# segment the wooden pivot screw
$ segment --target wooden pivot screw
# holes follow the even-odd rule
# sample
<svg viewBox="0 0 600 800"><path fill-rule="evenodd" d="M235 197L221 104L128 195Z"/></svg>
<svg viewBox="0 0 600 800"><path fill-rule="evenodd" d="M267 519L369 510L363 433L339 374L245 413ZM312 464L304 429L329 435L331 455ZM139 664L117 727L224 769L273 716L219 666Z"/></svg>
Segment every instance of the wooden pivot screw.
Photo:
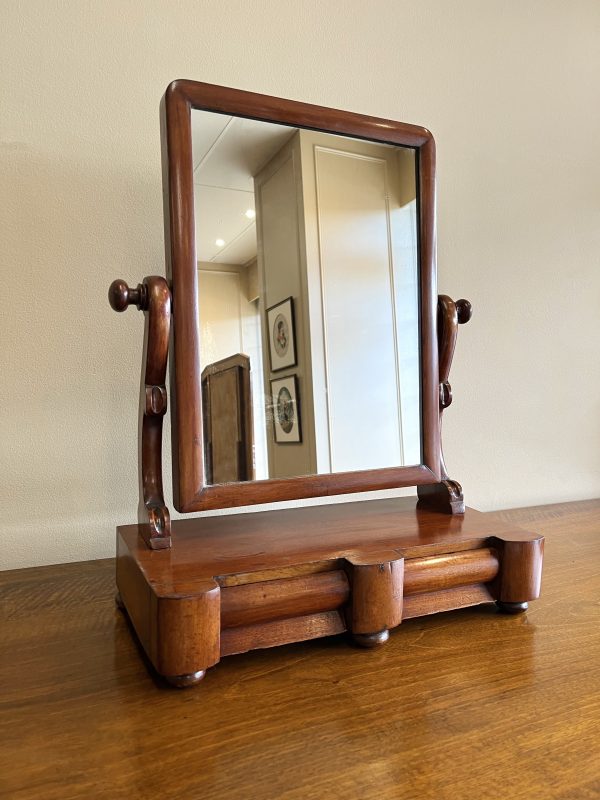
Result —
<svg viewBox="0 0 600 800"><path fill-rule="evenodd" d="M459 324L465 324L471 319L472 313L472 306L469 300L464 299L460 299L456 301L457 320Z"/></svg>
<svg viewBox="0 0 600 800"><path fill-rule="evenodd" d="M125 311L129 305L135 305L140 310L147 308L147 289L144 284L140 284L135 288L130 288L124 280L120 279L116 279L111 284L109 288L108 295L109 302L114 311L121 312Z"/></svg>

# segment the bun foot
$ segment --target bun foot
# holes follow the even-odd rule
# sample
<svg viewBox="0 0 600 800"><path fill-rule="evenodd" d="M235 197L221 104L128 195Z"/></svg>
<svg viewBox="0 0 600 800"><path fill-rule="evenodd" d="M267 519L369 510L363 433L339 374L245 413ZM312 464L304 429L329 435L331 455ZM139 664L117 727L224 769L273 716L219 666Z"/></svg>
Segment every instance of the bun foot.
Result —
<svg viewBox="0 0 600 800"><path fill-rule="evenodd" d="M359 634L357 633L353 634L354 642L358 645L365 648L371 648L379 646L388 641L389 637L389 630L385 629L384 630L376 633L368 634Z"/></svg>
<svg viewBox="0 0 600 800"><path fill-rule="evenodd" d="M125 609L125 606L121 596L119 592L117 591L115 595L115 603L118 609L123 610Z"/></svg>
<svg viewBox="0 0 600 800"><path fill-rule="evenodd" d="M518 614L527 611L528 607L528 602L509 602L497 600L496 604L500 612L507 614Z"/></svg>
<svg viewBox="0 0 600 800"><path fill-rule="evenodd" d="M171 685L177 688L184 688L196 685L198 683L204 678L206 672L204 669L196 672L177 676L164 676L165 680Z"/></svg>

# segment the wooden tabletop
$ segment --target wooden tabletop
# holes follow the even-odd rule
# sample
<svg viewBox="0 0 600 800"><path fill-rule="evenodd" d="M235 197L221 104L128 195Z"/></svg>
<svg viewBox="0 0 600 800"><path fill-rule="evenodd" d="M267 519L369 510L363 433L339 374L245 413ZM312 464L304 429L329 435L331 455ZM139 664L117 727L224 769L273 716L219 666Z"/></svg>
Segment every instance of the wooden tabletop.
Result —
<svg viewBox="0 0 600 800"><path fill-rule="evenodd" d="M478 800L482 798L583 800L600 797L600 500L502 512L493 516L547 536L542 596L525 616L505 617L486 606L403 622L379 651L354 649L343 636L225 658L195 689L166 689L147 669L124 616L114 606L114 563L106 560L0 573L0 798L57 798L251 800L287 798L296 800L409 798L413 800Z"/></svg>

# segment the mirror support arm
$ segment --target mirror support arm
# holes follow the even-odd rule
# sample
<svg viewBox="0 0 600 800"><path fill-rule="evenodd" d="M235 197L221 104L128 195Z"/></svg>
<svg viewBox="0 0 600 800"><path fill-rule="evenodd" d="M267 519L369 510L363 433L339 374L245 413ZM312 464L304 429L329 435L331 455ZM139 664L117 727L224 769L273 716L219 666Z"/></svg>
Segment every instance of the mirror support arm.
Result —
<svg viewBox="0 0 600 800"><path fill-rule="evenodd" d="M468 323L472 314L471 303L463 298L455 302L446 295L439 295L438 299L437 320L439 363L439 409L441 430L443 411L452 403L452 390L448 379L457 337L458 325ZM439 483L417 486L418 500L417 507L449 514L464 514L465 506L462 488L459 482L450 478L446 469L442 447L440 442L440 462L442 479Z"/></svg>
<svg viewBox="0 0 600 800"><path fill-rule="evenodd" d="M171 293L165 278L155 276L144 278L143 283L131 289L124 280L117 279L111 284L108 294L110 306L116 311L122 312L131 304L144 312L145 322L140 397L139 428L138 434L140 499L138 517L144 539L151 549L162 549L171 547L171 524L169 511L164 501L162 479L162 436L163 418L167 409L167 395L165 383L171 319Z"/></svg>

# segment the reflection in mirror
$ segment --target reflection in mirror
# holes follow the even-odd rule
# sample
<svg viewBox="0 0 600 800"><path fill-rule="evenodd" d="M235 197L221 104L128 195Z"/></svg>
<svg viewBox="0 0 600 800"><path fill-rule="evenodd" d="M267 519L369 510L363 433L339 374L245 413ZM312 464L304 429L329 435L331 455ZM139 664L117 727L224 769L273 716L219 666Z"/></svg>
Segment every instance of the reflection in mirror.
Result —
<svg viewBox="0 0 600 800"><path fill-rule="evenodd" d="M221 483L420 464L421 443L416 163L413 149L201 111L192 111L192 125L206 482Z"/></svg>

